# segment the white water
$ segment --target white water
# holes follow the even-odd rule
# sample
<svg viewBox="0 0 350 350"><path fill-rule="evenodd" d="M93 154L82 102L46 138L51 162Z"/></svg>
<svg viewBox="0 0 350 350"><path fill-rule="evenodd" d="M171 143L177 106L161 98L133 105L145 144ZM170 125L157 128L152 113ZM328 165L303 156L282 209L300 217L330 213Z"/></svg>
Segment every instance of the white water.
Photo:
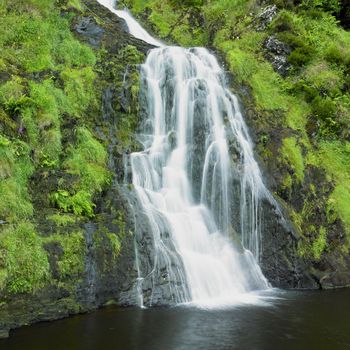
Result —
<svg viewBox="0 0 350 350"><path fill-rule="evenodd" d="M152 292L148 304L155 302L154 292L162 279L161 284L168 285L172 301L176 303L191 302L203 305L231 304L235 302L252 302L257 294L246 294L253 291L269 289L269 285L258 266L260 245L261 199L271 197L263 183L259 168L253 156L252 145L235 96L226 88L224 75L214 56L203 48L163 47L151 50L141 71L142 89L147 102L147 119L144 124L144 131L141 137L145 150L131 154L133 182L142 209L147 216L152 233L155 256L151 273L146 276L142 275L142 268L138 267L139 275L138 284L139 300L143 300L142 281L146 279L151 280ZM130 33L147 42L159 46L163 45L153 38L125 11L115 10L111 1L99 0L102 4L127 21Z"/></svg>
<svg viewBox="0 0 350 350"><path fill-rule="evenodd" d="M164 46L161 42L152 37L132 16L129 11L125 10L119 10L115 9L116 0L97 0L97 1L119 17L125 20L129 31L131 35L148 43L155 46Z"/></svg>

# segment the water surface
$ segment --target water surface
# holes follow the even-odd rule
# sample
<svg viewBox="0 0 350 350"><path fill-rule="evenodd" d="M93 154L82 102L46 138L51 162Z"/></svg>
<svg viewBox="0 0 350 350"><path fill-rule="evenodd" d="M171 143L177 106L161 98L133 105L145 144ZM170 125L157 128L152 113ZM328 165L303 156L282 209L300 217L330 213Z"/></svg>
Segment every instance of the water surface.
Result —
<svg viewBox="0 0 350 350"><path fill-rule="evenodd" d="M50 323L43 323L13 331L8 340L0 341L0 349L13 350L80 350L130 349L153 350L208 350L247 349L251 350L270 349L280 349L337 350L350 349L350 289L325 292L285 292L277 294L278 299L268 300L260 305L245 305L219 310L207 310L189 307L143 309L133 308L125 309L109 308L88 314Z"/></svg>

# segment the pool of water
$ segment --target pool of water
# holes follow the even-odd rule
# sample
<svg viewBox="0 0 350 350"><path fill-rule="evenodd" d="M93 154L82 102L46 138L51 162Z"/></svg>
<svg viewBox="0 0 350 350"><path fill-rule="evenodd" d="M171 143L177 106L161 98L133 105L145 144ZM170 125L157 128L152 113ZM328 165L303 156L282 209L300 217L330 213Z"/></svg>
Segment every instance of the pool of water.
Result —
<svg viewBox="0 0 350 350"><path fill-rule="evenodd" d="M201 309L190 306L185 306L170 308L141 309L135 308L108 308L88 314L49 323L42 323L11 332L9 339L0 341L0 349L13 350L87 350L104 349L179 350L187 349L196 350L247 349L251 350L266 349L278 350L295 349L336 350L350 349L350 289L323 292L276 292L271 300L271 295L254 305L245 304L221 309Z"/></svg>

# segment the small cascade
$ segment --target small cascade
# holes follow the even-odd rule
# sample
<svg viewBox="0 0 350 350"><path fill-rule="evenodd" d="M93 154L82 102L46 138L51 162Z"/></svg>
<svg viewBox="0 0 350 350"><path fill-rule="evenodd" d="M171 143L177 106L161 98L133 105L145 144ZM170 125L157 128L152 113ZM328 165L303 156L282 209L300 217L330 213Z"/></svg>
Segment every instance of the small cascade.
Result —
<svg viewBox="0 0 350 350"><path fill-rule="evenodd" d="M161 42L152 37L133 17L127 9L120 10L116 9L116 5L117 1L115 0L98 0L99 3L109 9L113 13L119 17L125 20L128 27L129 33L133 36L150 44L156 46L164 46Z"/></svg>
<svg viewBox="0 0 350 350"><path fill-rule="evenodd" d="M141 68L141 101L144 114L142 130L139 136L143 151L131 154L132 182L137 195L139 208L148 224L147 238L144 231L136 234L136 257L145 254L147 240L152 247L152 254L147 257L147 268L137 261L138 279L136 285L140 300L146 305L192 302L201 305L224 305L245 301L249 292L269 289L269 285L258 264L260 252L261 199L274 200L263 183L261 173L253 155L253 147L235 95L226 87L225 76L215 57L203 48L186 48L165 46L147 33L126 10L115 10L112 1L100 0L110 10L126 20L131 34L158 47L150 51L146 61Z"/></svg>

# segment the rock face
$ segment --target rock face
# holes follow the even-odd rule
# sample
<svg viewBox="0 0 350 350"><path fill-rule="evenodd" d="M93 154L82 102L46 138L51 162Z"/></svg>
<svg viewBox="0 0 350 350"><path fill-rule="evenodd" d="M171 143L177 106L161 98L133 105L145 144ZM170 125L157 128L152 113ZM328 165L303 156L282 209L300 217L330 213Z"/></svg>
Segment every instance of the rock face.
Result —
<svg viewBox="0 0 350 350"><path fill-rule="evenodd" d="M266 29L267 27L273 20L277 14L277 6L275 5L271 5L266 7L259 13L259 14L256 19L256 30L258 31L262 31Z"/></svg>
<svg viewBox="0 0 350 350"><path fill-rule="evenodd" d="M270 61L274 68L276 72L283 76L287 76L289 69L292 67L288 61L288 57L292 50L284 43L279 40L273 35L267 38L264 43L264 47L266 50L266 58Z"/></svg>
<svg viewBox="0 0 350 350"><path fill-rule="evenodd" d="M48 194L56 191L61 177L68 181L75 176L65 174L58 170L43 171L39 170L33 176L30 186L32 194L37 231L45 237L80 232L83 238L79 243L79 251L73 247L73 258L79 266L76 273L67 272L64 276L59 270L59 264L65 252L61 244L54 242L45 243L44 247L47 253L51 277L42 288L32 293L0 295L0 337L6 337L11 329L36 322L52 320L95 309L108 303L118 303L124 305L135 305L138 301L135 294L134 284L137 279L137 270L135 264L134 236L135 232L135 216L132 205L133 191L124 184L124 172L123 155L137 149L138 144L134 136L134 129L137 125L137 106L134 102L134 91L138 84L138 65L144 61L145 55L151 46L129 35L125 22L114 15L95 1L86 0L84 13L74 12L71 29L78 39L103 53L103 60L97 62L97 71L98 77L95 88L97 107L86 112L85 121L98 136L108 144L108 163L111 173L115 175L109 187L95 199L96 206L93 218L83 218L79 221L66 224L61 227L47 220L47 216L54 210L48 200ZM63 126L64 142L69 143L75 124L74 120L67 117ZM125 120L128 120L128 139L122 139ZM8 79L7 73L1 72L0 81Z"/></svg>
<svg viewBox="0 0 350 350"><path fill-rule="evenodd" d="M295 228L284 218L281 209L273 206L270 202L265 201L262 209L264 213L262 227L262 254L260 264L264 274L273 287L292 289L318 289L319 285L316 278L310 273L308 264L296 254L298 242L298 237L295 232Z"/></svg>

